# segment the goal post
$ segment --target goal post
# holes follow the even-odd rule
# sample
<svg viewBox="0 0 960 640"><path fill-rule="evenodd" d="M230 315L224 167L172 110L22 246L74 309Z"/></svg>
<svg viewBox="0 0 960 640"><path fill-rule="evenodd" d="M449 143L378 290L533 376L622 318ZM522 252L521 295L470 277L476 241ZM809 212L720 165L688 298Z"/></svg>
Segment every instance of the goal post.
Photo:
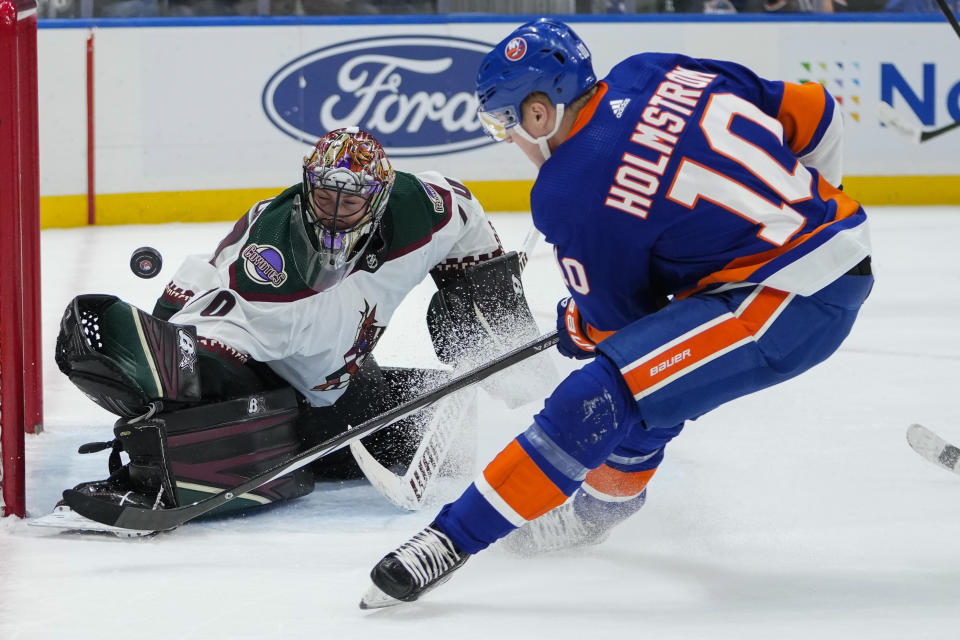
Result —
<svg viewBox="0 0 960 640"><path fill-rule="evenodd" d="M37 82L37 13L35 0L0 0L0 487L0 515L25 516L24 433L42 430L42 376L40 304L40 241Z"/></svg>

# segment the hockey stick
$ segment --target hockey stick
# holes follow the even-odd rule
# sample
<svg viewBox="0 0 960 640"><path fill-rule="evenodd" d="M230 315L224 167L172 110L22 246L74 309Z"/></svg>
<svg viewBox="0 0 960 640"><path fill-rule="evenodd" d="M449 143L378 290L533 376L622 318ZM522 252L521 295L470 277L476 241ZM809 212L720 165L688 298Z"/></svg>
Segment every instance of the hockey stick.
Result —
<svg viewBox="0 0 960 640"><path fill-rule="evenodd" d="M960 127L960 119L954 122L939 128L923 131L917 123L896 112L891 105L885 102L880 102L877 108L877 112L881 123L897 130L911 138L917 143L921 143L937 137L943 134ZM945 0L936 0L938 6L957 35L960 37L960 24L950 9Z"/></svg>
<svg viewBox="0 0 960 640"><path fill-rule="evenodd" d="M543 237L539 230L532 226L528 232L518 253L521 273L524 270L530 255L536 246Z"/></svg>
<svg viewBox="0 0 960 640"><path fill-rule="evenodd" d="M181 507L154 510L136 507L111 504L71 489L63 492L64 501L78 514L100 523L134 530L163 531L173 529L273 480L302 467L361 438L371 434L417 411L458 390L473 384L555 345L558 340L556 331L552 331L490 362L454 378L437 389L409 401L302 452L230 489Z"/></svg>
<svg viewBox="0 0 960 640"><path fill-rule="evenodd" d="M419 444L404 474L399 475L380 464L359 439L350 444L350 450L355 460L369 482L392 503L406 510L414 511L422 507L427 497L430 484L443 467L449 456L453 444L465 427L454 417L452 421L440 411L426 424ZM519 252L520 268L522 272L543 234L533 226L526 236Z"/></svg>
<svg viewBox="0 0 960 640"><path fill-rule="evenodd" d="M949 6L947 5L946 0L936 0L937 4L956 33L960 38L960 23L958 23L957 19L953 14Z"/></svg>
<svg viewBox="0 0 960 640"><path fill-rule="evenodd" d="M960 449L944 440L934 432L919 424L912 424L907 431L907 440L911 447L923 458L944 469L960 475Z"/></svg>
<svg viewBox="0 0 960 640"><path fill-rule="evenodd" d="M894 110L892 106L885 102L880 102L877 108L877 112L881 123L896 130L909 137L916 143L921 143L960 127L960 120L933 130L922 130L918 124L907 117Z"/></svg>

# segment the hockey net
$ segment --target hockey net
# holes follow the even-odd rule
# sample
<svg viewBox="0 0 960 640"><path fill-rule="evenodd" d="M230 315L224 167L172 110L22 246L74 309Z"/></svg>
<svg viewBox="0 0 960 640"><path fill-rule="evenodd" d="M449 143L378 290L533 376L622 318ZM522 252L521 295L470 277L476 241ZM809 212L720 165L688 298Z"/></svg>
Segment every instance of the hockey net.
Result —
<svg viewBox="0 0 960 640"><path fill-rule="evenodd" d="M0 515L25 516L24 432L38 432L42 427L41 343L40 332L40 234L37 99L37 13L35 0L0 0L0 113L0 462Z"/></svg>

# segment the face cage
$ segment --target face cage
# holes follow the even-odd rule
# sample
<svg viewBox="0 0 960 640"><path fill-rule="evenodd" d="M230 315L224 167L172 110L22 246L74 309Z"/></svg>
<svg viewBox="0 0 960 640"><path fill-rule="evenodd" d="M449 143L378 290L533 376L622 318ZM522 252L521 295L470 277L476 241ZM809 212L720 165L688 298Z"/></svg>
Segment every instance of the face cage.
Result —
<svg viewBox="0 0 960 640"><path fill-rule="evenodd" d="M351 230L331 233L323 229L329 240L320 240L314 221L312 212L305 211L301 202L301 196L297 194L290 222L291 242L293 249L293 261L298 271L308 286L315 291L322 292L335 288L351 273L356 263L364 253L375 235L379 217L374 218Z"/></svg>
<svg viewBox="0 0 960 640"><path fill-rule="evenodd" d="M372 211L372 202L376 194L368 194L362 197L364 202L359 208L345 215L352 216L366 207L366 213L356 222L348 227L337 228L338 214L344 190L326 188L325 191L337 193L333 203L333 215L328 215L314 202L313 191L324 187L313 186L308 193L308 201L304 222L312 231L311 238L325 268L336 270L342 268L356 256L366 245L375 225L375 218ZM320 213L325 214L322 218L318 214L318 208Z"/></svg>

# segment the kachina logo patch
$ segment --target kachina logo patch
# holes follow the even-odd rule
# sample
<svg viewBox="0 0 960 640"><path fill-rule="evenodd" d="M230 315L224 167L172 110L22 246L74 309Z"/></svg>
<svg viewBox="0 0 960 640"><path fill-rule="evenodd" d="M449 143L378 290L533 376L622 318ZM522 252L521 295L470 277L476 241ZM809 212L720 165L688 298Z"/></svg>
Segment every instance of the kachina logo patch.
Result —
<svg viewBox="0 0 960 640"><path fill-rule="evenodd" d="M262 106L269 120L287 135L311 145L331 129L355 125L371 132L394 158L451 153L473 148L489 143L476 116L477 102L474 92L474 81L481 61L493 45L479 41L439 36L390 36L342 42L313 51L286 64L269 79L262 94Z"/></svg>

